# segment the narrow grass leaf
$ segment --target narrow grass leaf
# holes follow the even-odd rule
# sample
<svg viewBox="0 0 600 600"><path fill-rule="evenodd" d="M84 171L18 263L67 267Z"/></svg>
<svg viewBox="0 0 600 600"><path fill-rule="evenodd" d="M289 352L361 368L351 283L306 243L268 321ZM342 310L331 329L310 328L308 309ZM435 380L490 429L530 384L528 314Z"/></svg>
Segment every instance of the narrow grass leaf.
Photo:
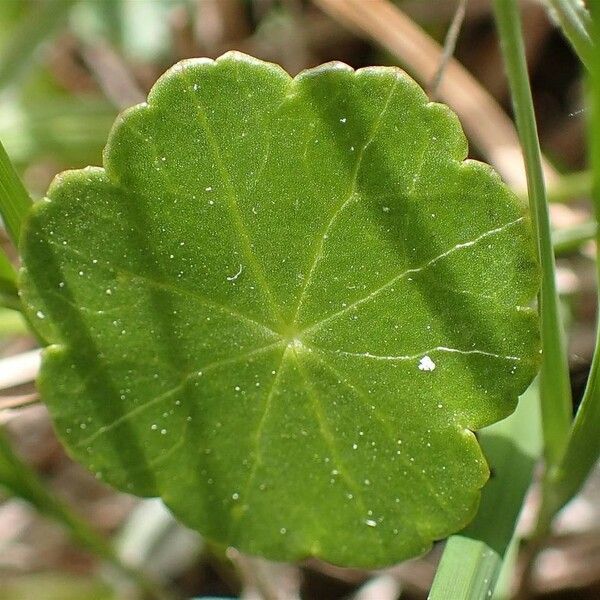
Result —
<svg viewBox="0 0 600 600"><path fill-rule="evenodd" d="M552 15L558 23L567 39L581 60L588 70L592 69L593 59L593 45L590 33L590 26L591 22L589 13L581 0L548 0ZM593 0L589 3L591 4L596 0Z"/></svg>
<svg viewBox="0 0 600 600"><path fill-rule="evenodd" d="M0 212L6 228L14 244L18 245L22 225L25 217L31 205L31 200L27 192L13 166L2 144L0 142ZM1 278L10 277L8 265L8 259L0 260Z"/></svg>
<svg viewBox="0 0 600 600"><path fill-rule="evenodd" d="M553 231L552 236L554 251L556 255L566 254L577 250L586 243L596 238L598 226L595 220L588 221L566 228L557 229Z"/></svg>
<svg viewBox="0 0 600 600"><path fill-rule="evenodd" d="M560 316L556 284L555 263L538 136L524 50L520 12L515 0L494 0L495 15L511 91L511 95L526 168L530 205L536 233L542 273L542 285L539 297L542 345L542 362L540 388L544 434L545 457L550 466L557 464L565 448L571 421L571 394L563 326Z"/></svg>
<svg viewBox="0 0 600 600"><path fill-rule="evenodd" d="M547 499L542 519L548 522L557 511L576 494L584 483L600 455L600 328L597 324L596 344L586 388L572 427L565 454L560 464L550 474L550 479L547 486ZM589 137L588 136L589 154L593 177L592 194L597 218L600 218L600 6L594 2L590 6L593 17L592 27L594 43L593 60L589 78L589 103L591 115ZM600 243L600 238L597 233L596 240L597 248ZM600 275L600 263L597 258L597 268Z"/></svg>
<svg viewBox="0 0 600 600"><path fill-rule="evenodd" d="M517 410L508 418L481 431L479 437L493 475L483 491L480 507L474 520L465 530L449 538L434 580L429 600L470 600L474 598L487 598L491 596L514 534L516 523L533 474L533 468L542 451L542 438L539 426L540 420L538 394L538 386L534 383L521 398Z"/></svg>

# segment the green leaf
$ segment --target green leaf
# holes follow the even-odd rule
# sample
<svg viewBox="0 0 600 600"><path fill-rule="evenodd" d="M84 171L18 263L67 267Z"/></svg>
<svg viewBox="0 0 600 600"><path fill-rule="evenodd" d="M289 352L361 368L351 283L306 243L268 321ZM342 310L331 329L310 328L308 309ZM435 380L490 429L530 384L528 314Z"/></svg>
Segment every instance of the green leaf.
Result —
<svg viewBox="0 0 600 600"><path fill-rule="evenodd" d="M555 19L562 30L565 36L572 46L584 65L588 70L592 70L594 48L590 33L590 16L584 4L579 0L548 0L551 16Z"/></svg>
<svg viewBox="0 0 600 600"><path fill-rule="evenodd" d="M529 222L518 200L486 165L465 160L467 145L457 119L446 107L428 102L422 90L400 70L393 68L352 69L336 62L291 77L277 67L234 52L217 59L181 62L159 80L146 103L125 112L115 124L105 152L104 167L64 173L51 187L47 200L35 206L23 240L22 296L33 321L51 346L46 350L39 385L63 440L75 457L116 487L141 495L160 495L180 519L213 540L282 561L314 555L339 564L373 566L387 564L424 552L432 542L461 528L472 518L489 471L473 431L509 414L538 367L537 315L528 305L539 285Z"/></svg>
<svg viewBox="0 0 600 600"><path fill-rule="evenodd" d="M23 221L31 205L31 200L23 184L13 166L0 141L0 214L6 228L15 246L19 241ZM1 260L2 265L0 269L1 273L0 278L3 282L2 286L5 290L5 282L10 282L12 269L6 257Z"/></svg>

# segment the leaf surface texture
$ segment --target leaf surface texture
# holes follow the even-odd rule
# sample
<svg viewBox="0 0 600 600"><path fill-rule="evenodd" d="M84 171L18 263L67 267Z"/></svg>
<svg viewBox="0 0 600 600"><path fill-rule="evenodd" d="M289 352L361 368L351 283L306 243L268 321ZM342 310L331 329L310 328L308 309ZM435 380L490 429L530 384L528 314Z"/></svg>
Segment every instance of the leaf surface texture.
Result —
<svg viewBox="0 0 600 600"><path fill-rule="evenodd" d="M21 291L32 321L50 345L46 350L39 385L59 433L72 454L109 483L138 495L161 496L180 519L215 541L282 561L313 555L343 565L381 566L421 553L435 541L463 527L473 516L489 470L472 431L509 415L537 369L538 341L536 312L527 307L539 286L530 229L523 207L488 166L466 159L467 145L456 117L444 106L429 102L421 89L398 68L352 69L336 62L307 71L293 79L276 66L232 52L217 59L180 62L157 82L146 103L126 111L116 122L105 151L104 167L63 173L32 212L22 243Z"/></svg>

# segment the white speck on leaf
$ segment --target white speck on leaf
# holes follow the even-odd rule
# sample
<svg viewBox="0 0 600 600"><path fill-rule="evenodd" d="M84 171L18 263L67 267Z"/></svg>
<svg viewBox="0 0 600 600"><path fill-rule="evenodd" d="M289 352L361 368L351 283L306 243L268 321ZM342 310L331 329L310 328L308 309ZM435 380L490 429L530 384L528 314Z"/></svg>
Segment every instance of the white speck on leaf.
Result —
<svg viewBox="0 0 600 600"><path fill-rule="evenodd" d="M238 270L234 275L226 277L227 281L235 281L241 274L243 270L243 266L241 263Z"/></svg>
<svg viewBox="0 0 600 600"><path fill-rule="evenodd" d="M421 358L418 366L419 370L424 371L433 371L436 367L436 365L431 358L427 355L426 355L422 358Z"/></svg>

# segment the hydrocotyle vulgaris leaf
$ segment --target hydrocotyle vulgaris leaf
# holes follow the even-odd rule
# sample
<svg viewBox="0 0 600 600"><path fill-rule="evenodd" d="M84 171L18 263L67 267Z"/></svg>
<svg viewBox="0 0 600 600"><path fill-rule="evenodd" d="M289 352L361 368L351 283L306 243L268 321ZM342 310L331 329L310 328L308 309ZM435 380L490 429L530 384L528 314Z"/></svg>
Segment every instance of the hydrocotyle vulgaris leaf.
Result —
<svg viewBox="0 0 600 600"><path fill-rule="evenodd" d="M161 496L180 519L213 540L274 559L291 560L311 555L344 565L379 566L415 555L466 524L473 515L489 471L472 431L507 416L537 370L538 339L536 313L528 306L539 285L529 222L522 206L488 166L466 159L467 145L459 123L447 107L431 103L413 80L396 68L353 69L335 62L290 77L278 67L235 52L217 59L180 62L157 82L146 103L126 111L116 122L105 151L104 167L64 173L52 185L46 200L34 206L23 240L22 298L48 346L38 384L61 437L73 455L110 484L139 495Z"/></svg>

